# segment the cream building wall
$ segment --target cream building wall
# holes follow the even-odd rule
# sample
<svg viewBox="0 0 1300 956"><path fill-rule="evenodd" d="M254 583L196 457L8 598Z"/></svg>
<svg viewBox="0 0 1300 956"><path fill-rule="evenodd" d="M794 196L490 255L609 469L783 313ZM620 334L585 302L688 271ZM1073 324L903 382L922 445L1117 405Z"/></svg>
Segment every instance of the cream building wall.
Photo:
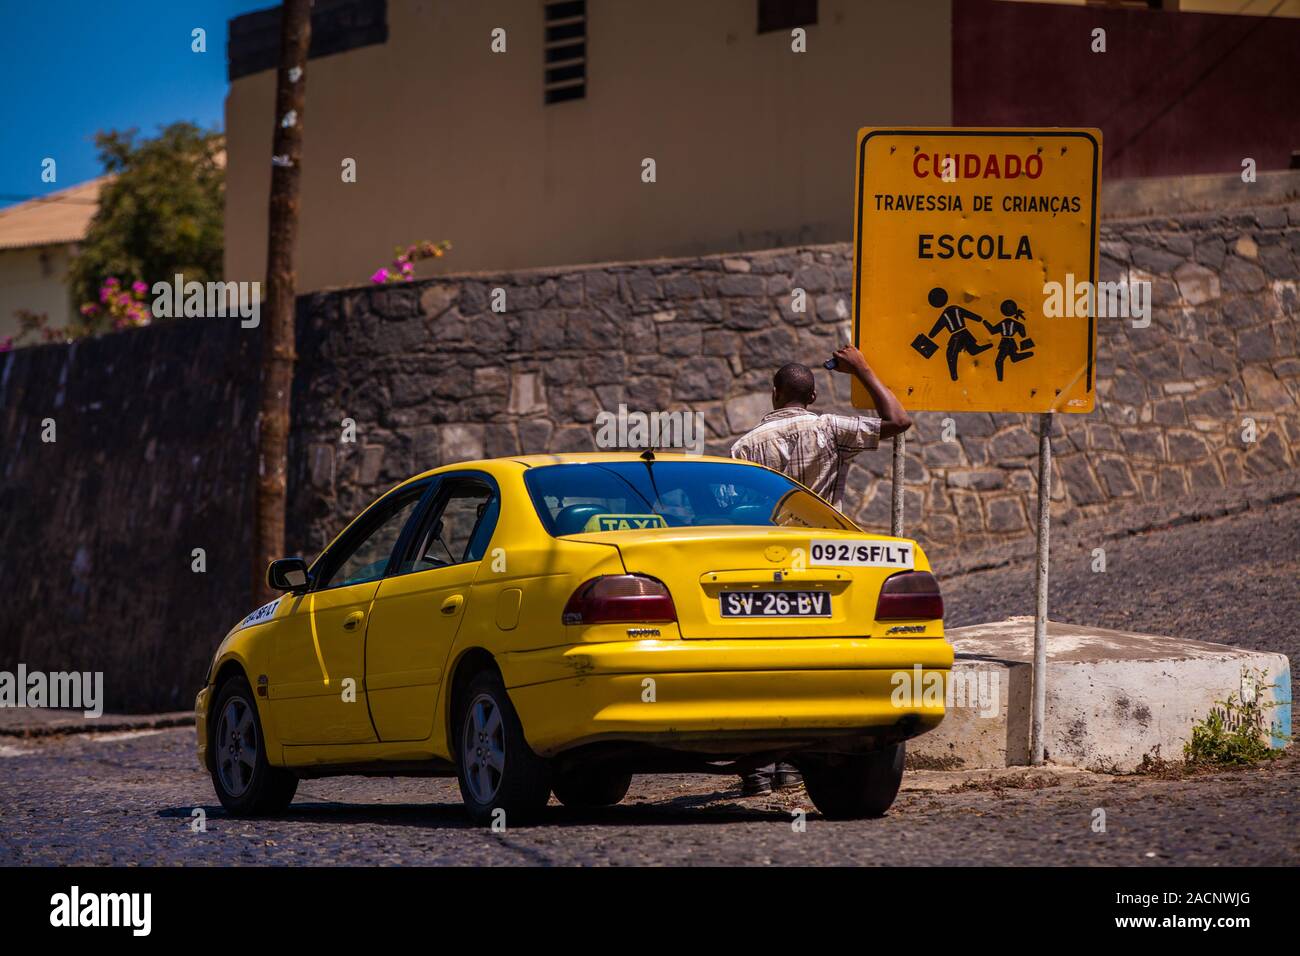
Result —
<svg viewBox="0 0 1300 956"><path fill-rule="evenodd" d="M394 245L449 238L455 247L440 267L458 272L744 250L851 239L854 131L866 125L951 122L951 16L949 0L821 0L818 24L807 27L807 53L791 53L789 30L758 34L756 0L660 0L656 3L587 0L587 98L543 105L543 3L502 0L389 0L387 42L312 60L308 64L298 277L300 290L362 284L392 257ZM234 80L227 100L226 278L263 279L275 72L268 70ZM496 26L507 30L507 53L492 54L489 35ZM656 160L657 183L641 183L642 159ZM343 159L357 162L357 183L341 182Z"/></svg>
<svg viewBox="0 0 1300 956"><path fill-rule="evenodd" d="M50 246L0 249L0 341L14 335L20 330L15 310L24 309L47 314L51 326L60 327L68 325L75 313L66 279L72 256L70 244Z"/></svg>

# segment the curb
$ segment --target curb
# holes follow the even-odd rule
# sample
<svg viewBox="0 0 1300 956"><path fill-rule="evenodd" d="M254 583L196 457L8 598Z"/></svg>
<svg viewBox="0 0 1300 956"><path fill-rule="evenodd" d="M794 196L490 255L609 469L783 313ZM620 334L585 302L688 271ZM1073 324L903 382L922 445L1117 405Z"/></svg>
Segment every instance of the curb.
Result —
<svg viewBox="0 0 1300 956"><path fill-rule="evenodd" d="M97 718L53 718L54 722L64 719L64 723L55 722L17 726L0 726L0 737L17 738L35 738L138 730L163 729L195 725L194 713L184 712L174 712L162 714L133 716L119 715Z"/></svg>

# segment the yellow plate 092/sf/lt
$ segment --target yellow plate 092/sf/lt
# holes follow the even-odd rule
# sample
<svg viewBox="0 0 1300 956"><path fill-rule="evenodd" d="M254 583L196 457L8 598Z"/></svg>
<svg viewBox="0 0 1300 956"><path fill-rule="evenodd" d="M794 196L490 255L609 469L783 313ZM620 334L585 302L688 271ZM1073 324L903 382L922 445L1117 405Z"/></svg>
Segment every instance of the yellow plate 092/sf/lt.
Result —
<svg viewBox="0 0 1300 956"><path fill-rule="evenodd" d="M912 542L872 539L863 541L825 540L813 540L809 548L809 563L813 566L846 566L911 569L915 566Z"/></svg>

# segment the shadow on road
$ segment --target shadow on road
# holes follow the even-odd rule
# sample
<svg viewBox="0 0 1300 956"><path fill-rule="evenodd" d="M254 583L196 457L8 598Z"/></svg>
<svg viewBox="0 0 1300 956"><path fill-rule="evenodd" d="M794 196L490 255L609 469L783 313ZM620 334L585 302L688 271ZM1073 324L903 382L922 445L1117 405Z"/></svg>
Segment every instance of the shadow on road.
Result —
<svg viewBox="0 0 1300 956"><path fill-rule="evenodd" d="M723 803L731 796L725 791L679 797L652 803L635 803L599 809L581 810L554 805L548 806L540 819L527 826L642 826L731 824L743 822L789 821L789 812L779 809ZM460 803L400 804L362 804L314 801L293 803L286 811L274 816L255 818L259 821L331 824L370 824L441 829L477 829L468 819ZM195 806L165 808L158 811L159 817L191 819ZM208 820L236 820L221 807L202 805Z"/></svg>

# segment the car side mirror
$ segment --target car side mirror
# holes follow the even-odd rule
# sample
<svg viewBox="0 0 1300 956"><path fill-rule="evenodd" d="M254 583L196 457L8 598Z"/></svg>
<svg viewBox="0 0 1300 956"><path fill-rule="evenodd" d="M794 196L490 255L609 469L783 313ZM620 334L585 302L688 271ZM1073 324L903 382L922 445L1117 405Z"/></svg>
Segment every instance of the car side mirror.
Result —
<svg viewBox="0 0 1300 956"><path fill-rule="evenodd" d="M295 592L305 590L311 581L306 561L299 557L279 559L271 562L267 571L267 585L273 590L289 592Z"/></svg>

